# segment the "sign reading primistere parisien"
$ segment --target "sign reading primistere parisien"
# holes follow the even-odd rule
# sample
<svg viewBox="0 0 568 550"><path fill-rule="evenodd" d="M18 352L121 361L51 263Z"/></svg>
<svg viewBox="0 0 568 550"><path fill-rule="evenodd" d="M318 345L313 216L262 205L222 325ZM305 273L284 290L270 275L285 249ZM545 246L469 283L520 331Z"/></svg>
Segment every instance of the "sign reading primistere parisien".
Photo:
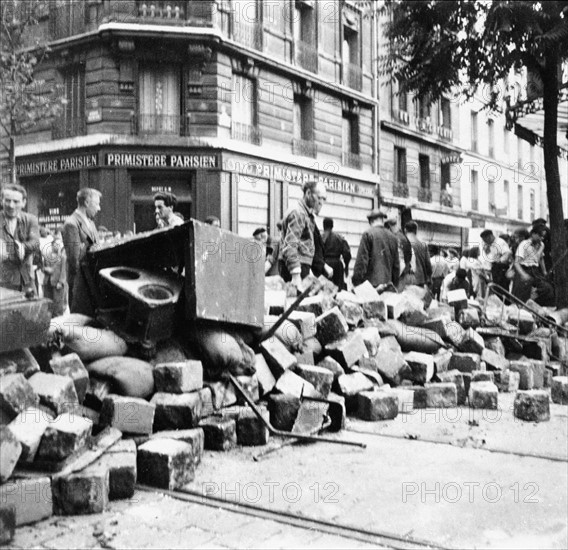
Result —
<svg viewBox="0 0 568 550"><path fill-rule="evenodd" d="M48 173L76 170L83 168L98 166L98 156L95 152L94 154L87 154L64 157L58 159L37 161L26 161L17 163L17 172L19 176L25 176Z"/></svg>
<svg viewBox="0 0 568 550"><path fill-rule="evenodd" d="M153 167L158 168L213 168L217 167L217 156L208 154L161 154L139 153L108 153L105 157L105 165L114 167L143 168Z"/></svg>

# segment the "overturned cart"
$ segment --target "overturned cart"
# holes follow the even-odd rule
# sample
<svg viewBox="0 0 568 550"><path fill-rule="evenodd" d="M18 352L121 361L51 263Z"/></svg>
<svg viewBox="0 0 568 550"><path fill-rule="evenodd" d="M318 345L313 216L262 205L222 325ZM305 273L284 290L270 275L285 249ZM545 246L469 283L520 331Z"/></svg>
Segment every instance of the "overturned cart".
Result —
<svg viewBox="0 0 568 550"><path fill-rule="evenodd" d="M166 342L176 341L188 358L202 360L205 379L215 387L214 391L226 393L229 380L236 391L239 403L247 404L259 422L259 429L274 435L304 441L321 441L365 447L360 443L318 436L317 432L327 428L341 428L342 422L332 422L327 415L329 408L341 417L346 413L343 406L320 395L304 395L303 385L298 396L301 404L297 420L290 430L279 429L269 423L267 411L256 405L261 396L273 390L271 383L261 383L267 377L272 378L271 366L263 359L261 343L273 337L273 331L267 331L264 322L265 317L264 250L255 242L235 234L191 219L180 226L145 233L125 241L98 245L90 251L83 267L87 312L93 312L99 322L123 338L139 357L155 362ZM280 317L277 326L285 320L306 295L308 290ZM249 377L259 369L263 370L252 383ZM220 409L226 404L221 398L215 405ZM226 384L221 391L219 383Z"/></svg>

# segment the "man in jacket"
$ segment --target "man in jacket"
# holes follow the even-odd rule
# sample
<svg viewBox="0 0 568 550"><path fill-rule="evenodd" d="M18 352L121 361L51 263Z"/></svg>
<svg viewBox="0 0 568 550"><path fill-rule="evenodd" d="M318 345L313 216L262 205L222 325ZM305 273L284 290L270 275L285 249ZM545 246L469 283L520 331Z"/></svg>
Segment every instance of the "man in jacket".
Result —
<svg viewBox="0 0 568 550"><path fill-rule="evenodd" d="M14 290L21 291L31 288L35 291L34 279L32 275L32 266L34 253L39 249L39 226L37 217L23 211L27 198L26 190L22 186L15 184L10 184L3 187L1 192L2 204L2 211L0 211L0 286Z"/></svg>
<svg viewBox="0 0 568 550"><path fill-rule="evenodd" d="M78 311L74 303L75 295L81 279L78 275L81 261L84 257L88 248L99 241L99 235L93 219L100 210L100 202L101 194L98 190L90 188L81 188L77 194L78 207L66 220L63 227L63 241L67 259L67 281L69 288L69 301L71 312Z"/></svg>
<svg viewBox="0 0 568 550"><path fill-rule="evenodd" d="M410 221L405 224L405 233L412 247L415 260L415 268L414 272L415 280L415 284L419 286L431 286L432 280L432 267L428 250L427 245L418 239L417 234L418 227L416 221Z"/></svg>
<svg viewBox="0 0 568 550"><path fill-rule="evenodd" d="M279 254L281 275L286 282L290 282L300 290L302 286L302 280L311 272L317 277L325 272L329 278L333 275L333 270L325 264L323 253L323 244L320 232L315 222L315 215L318 215L327 197L325 185L314 180L305 183L303 187L303 196L296 206L289 208L283 219L283 232L282 245Z"/></svg>
<svg viewBox="0 0 568 550"><path fill-rule="evenodd" d="M332 282L341 290L346 289L345 279L348 275L349 264L351 260L351 253L350 248L345 238L341 235L333 231L334 222L332 218L325 218L323 222L324 233L322 237L324 250L324 257L325 261L333 270Z"/></svg>
<svg viewBox="0 0 568 550"><path fill-rule="evenodd" d="M63 246L62 233L62 226L54 232L53 239L42 251L42 260L44 277L43 286L44 297L51 299L53 302L53 309L52 314L54 317L63 315L67 307L67 298L68 294L67 285L67 264L65 251Z"/></svg>
<svg viewBox="0 0 568 550"><path fill-rule="evenodd" d="M395 286L399 285L400 265L398 250L398 242L394 234L382 225L386 215L378 210L373 210L367 217L371 227L363 233L359 247L352 277L353 286L358 286L367 280L376 288L391 283Z"/></svg>

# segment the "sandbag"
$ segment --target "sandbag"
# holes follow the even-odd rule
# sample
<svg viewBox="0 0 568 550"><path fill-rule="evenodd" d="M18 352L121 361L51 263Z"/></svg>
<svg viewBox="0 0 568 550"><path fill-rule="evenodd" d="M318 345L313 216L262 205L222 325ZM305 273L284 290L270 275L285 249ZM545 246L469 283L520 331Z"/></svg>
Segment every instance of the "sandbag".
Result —
<svg viewBox="0 0 568 550"><path fill-rule="evenodd" d="M392 320L386 323L392 328L395 333L394 335L400 345L403 352L413 351L432 354L436 353L441 347L446 347L440 336L432 330L421 327L408 326L398 321Z"/></svg>
<svg viewBox="0 0 568 550"><path fill-rule="evenodd" d="M154 392L154 382L152 365L137 358L118 356L112 356L100 359L86 365L86 368L89 374L97 378L110 381L112 386L112 391L118 394L132 397L147 398L151 396Z"/></svg>
<svg viewBox="0 0 568 550"><path fill-rule="evenodd" d="M219 380L228 372L236 376L245 375L250 376L256 372L255 365L255 355L253 351L242 339L239 335L222 329L200 327L196 330L193 336L203 364L205 377L209 380Z"/></svg>
<svg viewBox="0 0 568 550"><path fill-rule="evenodd" d="M53 338L56 333L60 335L65 339L78 327L91 326L100 326L95 319L86 315L75 313L71 313L69 314L55 317L51 319L48 334L49 339Z"/></svg>
<svg viewBox="0 0 568 550"><path fill-rule="evenodd" d="M122 338L110 330L87 326L79 327L75 326L64 339L64 343L69 349L77 354L83 362L91 362L105 357L120 356L125 355L127 351L127 344Z"/></svg>

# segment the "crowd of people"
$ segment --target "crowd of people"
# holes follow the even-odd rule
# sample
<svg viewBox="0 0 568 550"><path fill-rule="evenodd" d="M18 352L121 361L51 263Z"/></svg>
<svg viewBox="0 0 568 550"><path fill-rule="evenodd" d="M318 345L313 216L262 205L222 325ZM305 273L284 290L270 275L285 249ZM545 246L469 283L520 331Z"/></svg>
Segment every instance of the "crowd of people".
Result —
<svg viewBox="0 0 568 550"><path fill-rule="evenodd" d="M550 231L544 219L535 220L529 229L516 229L512 234L495 235L490 229L482 231L480 245L465 249L460 254L456 248L443 248L435 244L427 244L420 240L418 223L409 220L401 229L396 219L387 219L387 214L376 208L367 217L370 226L361 237L350 283L353 287L368 281L380 292L389 289L401 291L410 284L429 288L434 298L445 302L451 290L463 289L469 297L484 298L488 283L496 283L523 302L532 299L542 306L554 306L553 267L551 257ZM54 301L54 315L62 315L69 306L71 311L83 311L79 299L86 294L80 290L85 283L80 275L80 263L89 247L109 239L123 238L122 234L96 226L94 220L100 209L101 192L85 187L77 193L77 209L53 233L38 223L37 217L24 211L27 199L26 189L12 183L1 188L2 208L0 212L0 242L2 256L0 266L0 285L11 289L41 294ZM278 275L301 291L307 274L327 276L341 290L349 287L349 268L352 258L350 248L344 236L334 231L334 220L328 217L323 219L323 235L319 230L315 218L320 212L327 198L325 185L315 180L304 183L302 198L288 209L277 226L278 234L270 237L266 227L255 228L251 238L261 246L265 275ZM174 194L161 192L153 196L156 228L176 226L184 223L183 215L176 211L177 200ZM220 219L209 215L204 222L220 228Z"/></svg>

